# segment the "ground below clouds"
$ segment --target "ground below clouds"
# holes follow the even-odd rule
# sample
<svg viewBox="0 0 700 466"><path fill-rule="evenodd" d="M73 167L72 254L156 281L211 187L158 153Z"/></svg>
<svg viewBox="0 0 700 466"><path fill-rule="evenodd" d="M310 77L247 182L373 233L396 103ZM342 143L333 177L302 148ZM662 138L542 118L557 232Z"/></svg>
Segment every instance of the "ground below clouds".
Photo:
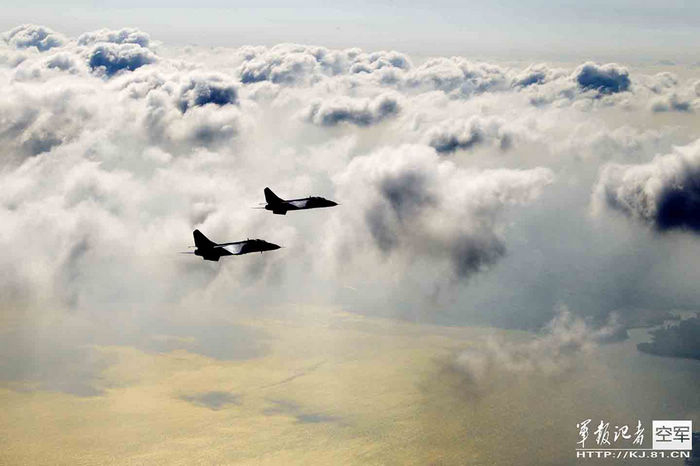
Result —
<svg viewBox="0 0 700 466"><path fill-rule="evenodd" d="M247 360L223 361L181 350L150 354L129 346L99 347L116 362L98 374L95 382L105 388L101 395L86 397L46 391L27 391L20 385L0 390L0 402L6 409L3 418L4 441L0 461L6 464L195 464L444 464L564 464L573 462L577 421L591 417L626 423L658 416L700 420L700 396L692 389L700 384L700 362L659 358L638 353L633 345L641 338L635 334L631 341L597 347L571 370L551 376L538 371L528 372L528 383L491 384L488 392L476 393L465 384L464 374L452 369L450 361L463 350L478 351L487 340L497 337L507 345L520 345L533 339L532 333L479 328L418 325L299 306L294 319L252 320L245 323L270 337L269 353Z"/></svg>

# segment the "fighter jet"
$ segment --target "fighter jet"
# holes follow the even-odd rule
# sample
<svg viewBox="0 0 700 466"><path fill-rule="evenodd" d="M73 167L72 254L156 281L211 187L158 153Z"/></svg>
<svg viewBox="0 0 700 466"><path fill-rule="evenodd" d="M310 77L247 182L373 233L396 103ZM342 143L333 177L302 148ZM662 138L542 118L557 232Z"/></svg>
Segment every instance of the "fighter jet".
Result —
<svg viewBox="0 0 700 466"><path fill-rule="evenodd" d="M282 199L273 193L270 189L266 187L263 192L267 203L263 209L270 210L275 214L286 215L287 211L294 210L301 210L326 207L332 207L339 204L321 197L310 197L297 199L287 200Z"/></svg>
<svg viewBox="0 0 700 466"><path fill-rule="evenodd" d="M223 256L240 255L255 252L261 252L275 250L281 248L278 245L258 239L250 239L243 241L225 243L217 244L210 240L198 230L194 230L193 234L196 249L193 254L200 256L205 260L213 261L217 261Z"/></svg>

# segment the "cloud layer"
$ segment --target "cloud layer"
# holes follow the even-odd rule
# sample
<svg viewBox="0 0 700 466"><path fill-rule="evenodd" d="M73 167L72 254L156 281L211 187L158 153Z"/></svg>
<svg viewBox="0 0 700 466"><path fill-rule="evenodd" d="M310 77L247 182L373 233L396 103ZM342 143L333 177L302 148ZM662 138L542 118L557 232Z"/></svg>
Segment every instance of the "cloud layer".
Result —
<svg viewBox="0 0 700 466"><path fill-rule="evenodd" d="M69 335L75 345L119 343L123 321L164 338L185 336L165 333L175 322L217 327L217 319L278 311L291 301L338 306L364 313L450 324L476 323L533 329L548 323L562 303L600 326L614 310L624 323L638 322L638 309L690 308L698 301L696 266L688 259L698 252L698 103L697 78L686 79L669 72L631 71L619 64L573 64L566 69L544 64L515 67L448 56L416 61L397 51L338 50L294 44L232 48L169 48L136 29L98 30L70 39L41 26L24 25L5 33L0 48L0 142L4 147L0 169L0 245L6 252L0 260L0 302L9 328L75 321L109 330L96 341L80 331ZM219 242L259 237L287 247L274 253L207 264L175 252L185 250L196 227ZM265 185L287 198L321 194L342 204L332 209L277 216L249 208L261 202ZM636 221L624 222L590 212L620 211ZM651 235L645 226L679 235ZM201 343L186 347L204 353ZM207 332L192 337L207 340Z"/></svg>
<svg viewBox="0 0 700 466"><path fill-rule="evenodd" d="M619 337L620 326L614 319L600 328L593 328L564 309L551 321L546 325L541 333L535 337L521 342L499 340L495 338L475 343L473 347L457 354L449 364L449 368L463 377L463 389L472 394L478 396L496 388L526 382L534 378L554 380L569 376L570 372L584 369L587 355L593 351L599 343L613 340Z"/></svg>

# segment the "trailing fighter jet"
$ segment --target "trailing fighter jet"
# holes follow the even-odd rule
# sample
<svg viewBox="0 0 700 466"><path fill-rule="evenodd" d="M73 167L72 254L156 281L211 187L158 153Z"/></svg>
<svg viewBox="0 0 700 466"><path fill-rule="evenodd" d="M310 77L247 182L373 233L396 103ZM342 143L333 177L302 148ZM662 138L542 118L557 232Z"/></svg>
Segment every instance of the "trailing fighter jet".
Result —
<svg viewBox="0 0 700 466"><path fill-rule="evenodd" d="M243 241L217 244L210 240L198 230L194 230L193 234L196 248L193 254L200 256L205 260L213 261L217 261L223 256L240 255L255 252L261 252L279 249L281 246L258 239L250 239Z"/></svg>
<svg viewBox="0 0 700 466"><path fill-rule="evenodd" d="M267 210L271 210L274 214L286 215L287 211L294 210L301 210L326 207L332 207L339 204L321 197L312 197L288 200L281 199L268 188L264 189L265 198L267 203L264 208Z"/></svg>

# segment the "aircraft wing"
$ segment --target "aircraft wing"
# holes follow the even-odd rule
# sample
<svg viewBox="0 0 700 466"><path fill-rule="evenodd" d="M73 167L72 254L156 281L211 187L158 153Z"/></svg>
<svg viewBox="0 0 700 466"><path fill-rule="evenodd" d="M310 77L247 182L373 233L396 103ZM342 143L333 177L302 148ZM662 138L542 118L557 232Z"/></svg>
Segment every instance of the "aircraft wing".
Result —
<svg viewBox="0 0 700 466"><path fill-rule="evenodd" d="M308 199L303 199L305 200L296 200L288 201L288 205L289 204L297 208L305 208L308 202Z"/></svg>
<svg viewBox="0 0 700 466"><path fill-rule="evenodd" d="M236 243L217 246L219 248L221 248L227 251L233 255L239 255L245 243L241 242L242 243Z"/></svg>

